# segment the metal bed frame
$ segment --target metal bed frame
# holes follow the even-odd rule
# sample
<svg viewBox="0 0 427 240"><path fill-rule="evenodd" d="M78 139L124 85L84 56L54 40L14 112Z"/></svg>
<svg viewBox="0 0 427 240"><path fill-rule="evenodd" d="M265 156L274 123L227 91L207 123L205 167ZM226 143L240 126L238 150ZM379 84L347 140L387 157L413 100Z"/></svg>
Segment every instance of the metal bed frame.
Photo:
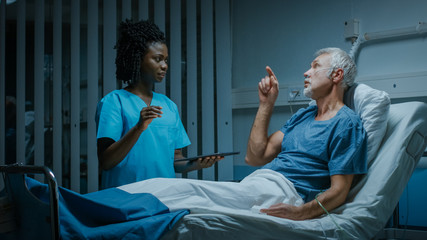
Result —
<svg viewBox="0 0 427 240"><path fill-rule="evenodd" d="M58 185L53 173L47 166L27 166L15 164L11 165L0 165L0 173L2 173L4 178L4 187L3 191L11 201L12 204L15 208L17 229L11 232L0 234L0 239L27 239L25 228L34 227L37 229L37 226L27 226L32 223L26 222L28 216L33 217L37 214L38 211L47 211L45 221L50 227L50 235L48 232L46 237L49 237L54 240L60 239L59 224ZM47 182L49 191L49 205L41 201L29 192L26 184L25 183L25 174L43 174ZM30 201L35 202L38 209L32 208L27 208L23 207L27 202L25 201ZM42 227L39 231L46 231ZM32 237L36 237L33 234Z"/></svg>
<svg viewBox="0 0 427 240"><path fill-rule="evenodd" d="M427 230L411 229L407 229L406 226L402 226L399 222L399 204L398 204L395 209L389 222L385 228L377 234L377 235L374 239L378 240L389 239L426 239L427 234ZM422 157L427 157L427 151L424 151Z"/></svg>

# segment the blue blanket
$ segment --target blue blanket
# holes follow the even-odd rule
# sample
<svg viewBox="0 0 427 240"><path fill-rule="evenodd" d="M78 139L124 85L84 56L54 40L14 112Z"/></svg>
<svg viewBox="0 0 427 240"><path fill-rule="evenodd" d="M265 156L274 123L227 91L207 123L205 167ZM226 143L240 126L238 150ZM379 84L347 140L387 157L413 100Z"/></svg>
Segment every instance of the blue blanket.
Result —
<svg viewBox="0 0 427 240"><path fill-rule="evenodd" d="M60 233L62 239L157 239L161 237L163 233L171 229L180 218L189 213L189 211L185 210L170 212L168 208L154 196L148 193L134 194L130 194L124 191L114 188L107 189L100 191L82 195L61 187L59 187L59 207ZM48 186L28 177L26 179L27 185L31 192L41 200L47 203L49 202Z"/></svg>

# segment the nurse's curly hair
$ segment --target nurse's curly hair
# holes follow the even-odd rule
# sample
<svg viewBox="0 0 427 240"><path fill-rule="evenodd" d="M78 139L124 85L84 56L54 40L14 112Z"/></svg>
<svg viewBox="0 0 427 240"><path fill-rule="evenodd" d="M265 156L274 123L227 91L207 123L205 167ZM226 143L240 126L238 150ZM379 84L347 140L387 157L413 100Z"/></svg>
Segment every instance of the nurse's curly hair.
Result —
<svg viewBox="0 0 427 240"><path fill-rule="evenodd" d="M141 73L140 70L141 61L145 55L150 44L157 42L162 43L166 43L165 35L159 28L157 25L149 21L143 21L133 22L127 18L126 20L120 23L119 30L119 38L114 48L117 49L117 53L115 61L116 67L116 79L122 81L130 85L132 85L139 81Z"/></svg>

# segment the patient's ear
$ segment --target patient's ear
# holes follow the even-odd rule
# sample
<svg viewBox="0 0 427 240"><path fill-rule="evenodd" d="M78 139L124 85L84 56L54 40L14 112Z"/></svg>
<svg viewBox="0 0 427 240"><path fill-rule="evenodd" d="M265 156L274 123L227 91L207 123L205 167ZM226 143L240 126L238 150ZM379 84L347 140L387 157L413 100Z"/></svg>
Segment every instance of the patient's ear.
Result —
<svg viewBox="0 0 427 240"><path fill-rule="evenodd" d="M344 72L342 68L340 68L336 69L336 70L332 72L331 79L335 83L337 84L343 80Z"/></svg>

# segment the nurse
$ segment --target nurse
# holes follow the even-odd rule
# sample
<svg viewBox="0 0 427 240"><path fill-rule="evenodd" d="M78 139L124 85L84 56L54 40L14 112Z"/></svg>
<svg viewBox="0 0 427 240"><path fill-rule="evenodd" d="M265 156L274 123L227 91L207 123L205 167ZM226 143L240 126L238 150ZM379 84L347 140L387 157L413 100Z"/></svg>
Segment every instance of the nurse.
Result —
<svg viewBox="0 0 427 240"><path fill-rule="evenodd" d="M148 21L133 22L126 20L120 24L120 37L115 47L117 51L116 62L116 78L128 85L125 88L113 91L105 96L98 104L96 115L97 131L97 146L99 164L102 171L102 177L101 188L105 189L151 178L162 177L171 178L175 177L175 172L182 173L209 167L224 157L208 157L191 162L185 161L174 162L183 157L181 148L188 146L190 142L179 116L178 107L167 96L153 91L154 84L163 81L168 68L168 49L165 43L165 36L156 25Z"/></svg>

